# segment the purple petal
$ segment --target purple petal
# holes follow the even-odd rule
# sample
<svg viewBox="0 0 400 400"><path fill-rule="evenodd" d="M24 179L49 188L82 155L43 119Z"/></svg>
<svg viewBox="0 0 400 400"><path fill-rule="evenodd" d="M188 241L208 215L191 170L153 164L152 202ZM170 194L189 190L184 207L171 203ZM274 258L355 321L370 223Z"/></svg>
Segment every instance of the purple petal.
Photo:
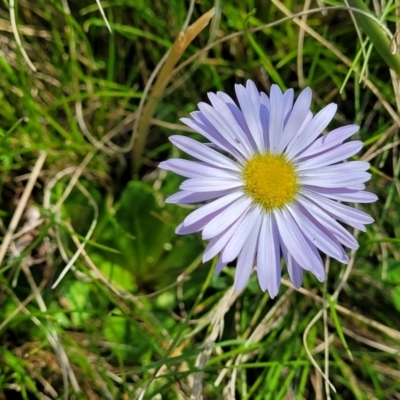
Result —
<svg viewBox="0 0 400 400"><path fill-rule="evenodd" d="M355 125L347 125L333 130L315 141L306 149L297 156L299 160L328 150L341 144L348 138L354 134L359 130L359 126Z"/></svg>
<svg viewBox="0 0 400 400"><path fill-rule="evenodd" d="M298 165L297 170L300 171L313 168L319 168L339 162L347 159L355 154L360 151L364 144L360 141L353 141L339 146L313 157L311 157L305 161L301 161Z"/></svg>
<svg viewBox="0 0 400 400"><path fill-rule="evenodd" d="M287 154L290 159L294 157L307 147L311 143L319 136L331 121L335 115L337 108L337 104L331 103L325 107L318 113L314 117L311 121L305 128L298 138L294 141L290 143L287 150Z"/></svg>
<svg viewBox="0 0 400 400"><path fill-rule="evenodd" d="M306 117L309 112L311 101L312 96L312 92L310 88L306 88L301 92L294 105L287 122L285 125L279 144L278 149L279 151L283 151L289 143L301 126Z"/></svg>
<svg viewBox="0 0 400 400"><path fill-rule="evenodd" d="M288 209L289 212L306 238L315 246L321 250L321 251L343 263L348 263L348 258L342 247L331 233L314 219L310 218L296 205L291 205Z"/></svg>
<svg viewBox="0 0 400 400"><path fill-rule="evenodd" d="M238 123L227 104L222 100L216 94L212 93L207 93L211 103L215 110L212 114L212 120L210 120L213 124L224 137L231 136L234 140L237 145L242 151L245 155L249 156L255 152L246 134Z"/></svg>
<svg viewBox="0 0 400 400"><path fill-rule="evenodd" d="M259 231L260 210L256 207L251 208L253 209L249 209L246 216L238 227L236 234L234 234L224 249L221 254L221 258L223 262L231 262L238 256L249 237L251 232L255 230ZM254 257L253 260L254 263Z"/></svg>
<svg viewBox="0 0 400 400"><path fill-rule="evenodd" d="M237 228L242 222L246 215L247 214L243 214L236 222L227 229L215 237L211 238L203 254L203 263L211 259L221 252L231 238L233 234L237 233Z"/></svg>
<svg viewBox="0 0 400 400"><path fill-rule="evenodd" d="M341 201L359 203L369 203L374 202L379 198L375 194L368 192L360 190L355 190L347 188L327 188L308 186L307 189L334 200Z"/></svg>
<svg viewBox="0 0 400 400"><path fill-rule="evenodd" d="M290 254L287 249L283 242L281 242L282 253L284 257L286 265L290 279L295 287L298 288L301 286L303 279L303 269L294 259Z"/></svg>
<svg viewBox="0 0 400 400"><path fill-rule="evenodd" d="M205 177L210 177L223 179L240 178L239 172L228 171L208 165L206 163L191 161L183 159L178 159L172 158L159 164L159 168L171 171L175 173L188 178Z"/></svg>
<svg viewBox="0 0 400 400"><path fill-rule="evenodd" d="M365 224L371 224L374 220L369 215L360 210L358 210L348 206L329 199L317 194L317 193L308 191L307 189L303 189L304 196L305 196L322 209L334 218L343 222L361 231L365 231Z"/></svg>
<svg viewBox="0 0 400 400"><path fill-rule="evenodd" d="M274 153L279 152L279 142L282 135L283 126L284 122L284 104L283 97L282 93L280 89L277 85L272 85L270 95L270 110L269 131L270 135L269 139L270 145L270 150Z"/></svg>
<svg viewBox="0 0 400 400"><path fill-rule="evenodd" d="M260 231L257 255L257 273L260 286L263 291L268 290L271 298L274 298L278 293L281 281L280 254L280 248L279 233L275 219L272 214L264 214Z"/></svg>
<svg viewBox="0 0 400 400"><path fill-rule="evenodd" d="M185 226L189 226L198 221L202 219L206 216L222 209L226 207L237 200L244 195L240 192L235 192L219 198L197 209L191 213L185 218L184 223Z"/></svg>
<svg viewBox="0 0 400 400"><path fill-rule="evenodd" d="M261 219L259 214L259 210L253 209L256 210L256 217L255 222L252 226L250 233L241 250L237 262L235 276L235 281L234 285L236 290L240 291L246 285L254 265L256 256L257 248L257 244L259 239L259 235L261 223ZM242 230L239 235L242 236ZM233 240L231 238L230 244ZM250 219L252 217L249 215Z"/></svg>
<svg viewBox="0 0 400 400"><path fill-rule="evenodd" d="M285 153L286 157L290 160L291 160L295 162L298 160L294 157L290 157L287 153L287 149L294 143L295 143L302 134L304 130L309 124L312 120L313 119L313 115L311 111L308 111L306 116L300 127L297 130L292 137L286 148Z"/></svg>
<svg viewBox="0 0 400 400"><path fill-rule="evenodd" d="M238 160L243 163L246 159L228 140L222 136L201 112L195 112L191 114L194 119L182 118L181 121L202 135L213 143L219 148L232 155Z"/></svg>
<svg viewBox="0 0 400 400"><path fill-rule="evenodd" d="M291 255L299 265L308 270L310 269L319 271L320 269L321 260L317 253L311 247L300 230L290 214L287 210L283 209L275 211L276 220L282 241Z"/></svg>
<svg viewBox="0 0 400 400"><path fill-rule="evenodd" d="M230 194L234 192L243 193L234 189L227 189L229 190L224 190L212 192L201 193L195 193L184 191L178 192L168 197L165 201L166 203L183 204L187 204L205 201L210 200Z"/></svg>
<svg viewBox="0 0 400 400"><path fill-rule="evenodd" d="M203 230L206 224L212 220L215 216L216 212L205 215L202 219L201 219L193 223L194 224L187 225L183 222L177 226L176 230L175 228L175 233L181 235L194 233Z"/></svg>
<svg viewBox="0 0 400 400"><path fill-rule="evenodd" d="M312 245L312 244L306 237L305 239L306 241L310 247L311 251L313 252L315 257L319 259L319 263L315 264L308 264L304 269L314 274L319 281L322 282L325 280L325 271L322 259L316 247Z"/></svg>
<svg viewBox="0 0 400 400"><path fill-rule="evenodd" d="M291 88L290 88L283 93L284 113L284 120L286 123L288 116L289 118L289 113L290 113L293 107L294 94L294 90Z"/></svg>
<svg viewBox="0 0 400 400"><path fill-rule="evenodd" d="M351 249L358 249L359 245L355 238L341 225L333 218L323 210L315 204L308 200L307 198L300 196L298 202L302 208L304 214L308 214L308 219L314 219L317 221L334 235L340 243Z"/></svg>
<svg viewBox="0 0 400 400"><path fill-rule="evenodd" d="M306 175L299 178L298 182L304 186L308 185L317 186L328 188L336 188L345 187L350 185L354 183L361 183L370 180L371 174L364 172L359 172L349 171L347 175L343 175L343 173L338 172L326 174L321 173L320 175L315 174L311 175Z"/></svg>
<svg viewBox="0 0 400 400"><path fill-rule="evenodd" d="M230 122L224 121L223 115L222 115L213 107L206 103L199 103L198 106L202 114L208 121L214 129L218 132L220 137L224 138L241 156L246 159L251 153L250 149L248 148L247 143L242 140L243 138L234 134L236 133L230 129Z"/></svg>
<svg viewBox="0 0 400 400"><path fill-rule="evenodd" d="M263 132L259 116L260 112L260 96L258 91L255 85L252 81L248 80L245 88L241 85L235 85L235 88L239 104L247 124L249 130L253 137L256 144L258 150L262 152L265 150L264 145Z"/></svg>
<svg viewBox="0 0 400 400"><path fill-rule="evenodd" d="M249 143L250 143L253 150L255 151L257 148L254 138L252 134L249 130L248 126L242 112L230 96L222 92L217 92L217 96L223 101L225 102L231 113L242 130L246 135Z"/></svg>
<svg viewBox="0 0 400 400"><path fill-rule="evenodd" d="M222 259L218 259L215 269L214 274L219 274L222 270L227 264L228 263L224 263L220 260Z"/></svg>
<svg viewBox="0 0 400 400"><path fill-rule="evenodd" d="M270 147L269 136L269 131L270 109L270 101L268 97L265 93L261 92L260 95L260 119L263 132L264 144L264 148L267 149Z"/></svg>
<svg viewBox="0 0 400 400"><path fill-rule="evenodd" d="M238 188L243 186L243 180L238 178L237 179L231 178L227 179L215 178L206 177L208 178L191 178L185 181L180 185L180 189L192 192L213 192L222 190L233 189Z"/></svg>
<svg viewBox="0 0 400 400"><path fill-rule="evenodd" d="M362 161L351 161L347 162L334 165L326 166L322 168L318 168L307 170L306 175L312 175L316 174L317 176L322 170L324 174L325 173L338 172L343 173L347 171L363 172L369 169L370 165L368 162Z"/></svg>
<svg viewBox="0 0 400 400"><path fill-rule="evenodd" d="M344 187L365 182L370 179L370 174L363 172L369 168L369 163L362 161L352 161L343 163L317 168L309 169L305 171L301 171L300 176L298 180L301 185L310 185L331 188Z"/></svg>
<svg viewBox="0 0 400 400"><path fill-rule="evenodd" d="M169 137L169 139L174 145L182 150L188 154L200 160L208 163L217 167L239 172L240 168L235 162L224 155L203 144L196 141L190 138L183 136L174 135Z"/></svg>
<svg viewBox="0 0 400 400"><path fill-rule="evenodd" d="M207 224L203 230L202 237L207 240L220 234L230 226L245 213L247 213L250 206L253 200L245 196L243 196L228 206L219 213L211 222Z"/></svg>

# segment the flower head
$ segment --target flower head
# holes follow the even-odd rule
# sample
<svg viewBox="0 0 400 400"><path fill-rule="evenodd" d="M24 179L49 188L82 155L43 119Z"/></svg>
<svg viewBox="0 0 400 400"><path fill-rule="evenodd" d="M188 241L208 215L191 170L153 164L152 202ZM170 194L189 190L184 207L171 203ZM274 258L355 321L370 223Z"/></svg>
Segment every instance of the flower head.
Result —
<svg viewBox="0 0 400 400"><path fill-rule="evenodd" d="M248 81L246 87L239 85L235 86L239 107L225 92L209 93L210 105L200 102L198 111L191 113L192 119L182 118L183 122L206 138L210 143L204 144L184 136L173 136L169 138L174 145L198 160L172 159L161 163L159 167L189 178L180 185L181 191L169 197L166 202L180 204L202 202L208 202L189 214L176 230L179 235L202 231L202 238L209 241L202 258L205 262L218 255L217 272L236 259L235 287L239 290L245 286L252 270L256 266L260 287L274 297L278 292L281 279L281 256L285 260L290 278L297 288L302 284L303 270L311 271L321 282L325 277L320 251L343 263L349 262L343 246L353 249L358 247L357 241L338 221L364 231L364 225L374 221L368 214L340 202L368 203L378 199L375 195L365 191L364 183L370 179L369 164L363 161L344 161L358 152L362 147L361 141L343 142L359 130L357 125L343 126L319 137L333 118L338 106L330 103L314 116L310 110L312 91L308 88L302 91L295 102L292 88L283 93L276 84L271 87L270 97L258 91L253 81Z"/></svg>

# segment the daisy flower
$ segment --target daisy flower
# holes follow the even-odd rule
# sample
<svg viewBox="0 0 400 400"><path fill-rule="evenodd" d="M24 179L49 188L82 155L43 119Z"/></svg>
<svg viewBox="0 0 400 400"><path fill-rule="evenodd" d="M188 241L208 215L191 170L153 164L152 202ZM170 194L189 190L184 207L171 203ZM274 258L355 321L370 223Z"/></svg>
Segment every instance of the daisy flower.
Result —
<svg viewBox="0 0 400 400"><path fill-rule="evenodd" d="M211 104L199 103L199 111L191 112L191 119L183 117L182 122L201 134L209 143L204 144L185 136L170 136L170 142L199 161L173 158L161 163L159 167L189 178L180 185L181 191L169 197L166 202L181 204L207 202L189 214L177 228L177 234L187 234L201 231L203 239L209 241L203 256L203 263L218 255L216 273L236 259L235 288L240 291L246 284L255 266L260 287L274 297L278 294L281 278L281 259L283 255L291 281L297 288L302 284L303 270L312 272L321 282L326 278L320 252L345 264L349 260L343 246L356 250L358 242L340 223L346 224L361 231L373 220L369 215L342 202L368 203L378 199L375 195L365 191L365 182L370 180L369 163L362 161L344 161L362 149L362 141L344 142L360 128L356 125L343 126L319 137L333 118L337 109L337 104L329 104L314 116L310 110L312 92L310 88L304 89L294 103L294 91L290 89L282 93L277 85L272 85L269 97L258 90L250 79L245 86L235 85L238 105L224 92L207 94Z"/></svg>

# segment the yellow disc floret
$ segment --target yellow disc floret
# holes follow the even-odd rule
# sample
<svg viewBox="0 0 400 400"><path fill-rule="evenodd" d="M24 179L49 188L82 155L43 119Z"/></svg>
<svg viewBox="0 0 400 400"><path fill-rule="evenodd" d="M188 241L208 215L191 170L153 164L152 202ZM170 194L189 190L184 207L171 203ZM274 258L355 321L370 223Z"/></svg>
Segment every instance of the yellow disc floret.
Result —
<svg viewBox="0 0 400 400"><path fill-rule="evenodd" d="M253 200L257 204L261 206L266 210L271 210L277 208L281 208L287 204L293 202L299 189L299 185L297 179L297 174L294 165L286 159L285 155L275 155L268 152L264 154L257 154L246 163L242 175L245 183L244 190Z"/></svg>

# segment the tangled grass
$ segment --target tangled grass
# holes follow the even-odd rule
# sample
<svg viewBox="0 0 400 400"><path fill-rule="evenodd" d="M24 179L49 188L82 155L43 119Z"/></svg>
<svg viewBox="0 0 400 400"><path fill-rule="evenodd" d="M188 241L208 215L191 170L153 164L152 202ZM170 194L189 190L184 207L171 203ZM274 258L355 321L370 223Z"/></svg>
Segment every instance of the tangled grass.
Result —
<svg viewBox="0 0 400 400"><path fill-rule="evenodd" d="M399 126L400 92L396 66L382 56L374 37L346 7L346 3L331 1L306 2L249 0L215 1L98 1L14 0L0 6L0 225L2 241L0 249L0 399L216 399L400 399L400 243ZM327 259L328 279L324 285L308 274L302 288L296 291L285 277L279 295L273 301L259 289L255 276L241 294L232 290L233 268L227 268L218 276L214 276L212 263L200 264L204 244L196 234L178 238L173 231L189 210L164 204L164 199L178 188L179 179L158 169L157 164L176 152L166 138L178 131L198 137L177 121L194 110L208 91L229 90L251 77L261 90L268 91L272 83L298 91L308 85L314 92L314 112L333 101L340 106L335 124L358 123L362 127L357 137L366 143L360 159L370 161L373 177L367 189L379 195L379 202L363 207L377 221L364 233L355 232L361 245L347 267ZM374 1L366 11L380 21L379 27L396 53L400 13L394 1Z"/></svg>

